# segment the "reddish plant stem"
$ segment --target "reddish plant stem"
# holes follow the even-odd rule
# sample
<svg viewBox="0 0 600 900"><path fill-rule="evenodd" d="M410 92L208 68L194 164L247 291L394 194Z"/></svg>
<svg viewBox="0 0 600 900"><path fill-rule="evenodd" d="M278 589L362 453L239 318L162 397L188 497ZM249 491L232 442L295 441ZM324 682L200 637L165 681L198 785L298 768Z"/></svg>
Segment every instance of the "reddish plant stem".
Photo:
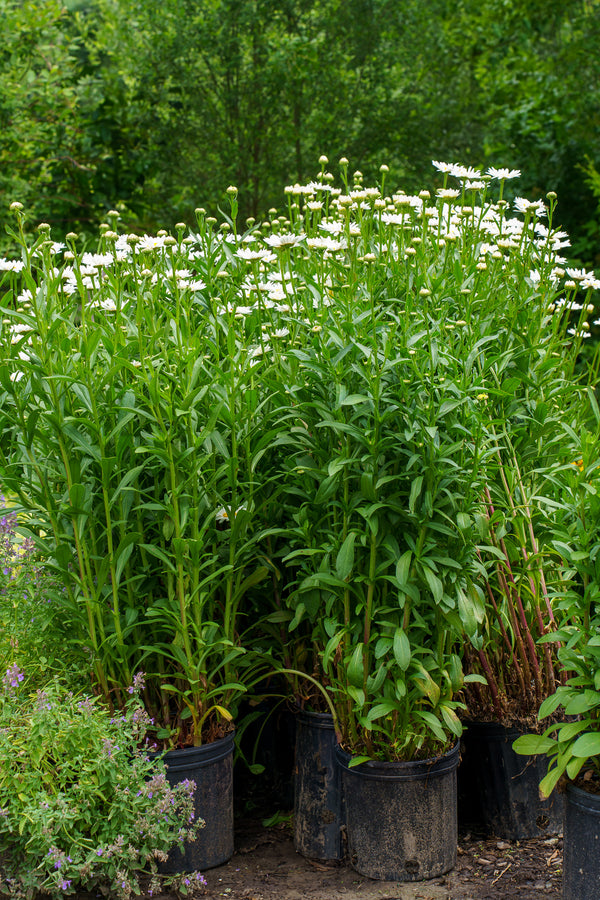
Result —
<svg viewBox="0 0 600 900"><path fill-rule="evenodd" d="M503 622L490 584L486 582L487 593L494 610L499 627L505 644L511 658L511 662L517 676L522 691L525 695L525 682L522 670L517 658L513 645L509 637Z"/></svg>
<svg viewBox="0 0 600 900"><path fill-rule="evenodd" d="M519 657L523 666L524 680L524 691L527 699L531 701L531 671L527 654L521 633L518 619L516 611L512 601L511 591L501 566L497 564L497 573L501 591L506 598L509 613L515 637L515 641Z"/></svg>
<svg viewBox="0 0 600 900"><path fill-rule="evenodd" d="M540 668L535 645L526 616L521 597L510 566L508 555L504 541L500 539L500 547L506 558L506 578L509 586L510 594L507 594L507 598L512 598L516 604L524 633L530 660L530 664L533 674L536 687L537 698L540 703L543 699L543 692Z"/></svg>
<svg viewBox="0 0 600 900"><path fill-rule="evenodd" d="M486 678L492 697L492 702L498 719L502 719L502 711L498 693L497 683L485 651L482 649L478 651L478 656Z"/></svg>

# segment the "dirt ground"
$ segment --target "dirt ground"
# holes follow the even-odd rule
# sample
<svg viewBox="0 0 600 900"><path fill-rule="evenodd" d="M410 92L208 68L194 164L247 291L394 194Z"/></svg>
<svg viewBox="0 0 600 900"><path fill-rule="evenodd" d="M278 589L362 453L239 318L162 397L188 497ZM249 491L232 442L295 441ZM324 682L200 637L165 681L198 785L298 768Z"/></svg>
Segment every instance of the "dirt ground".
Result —
<svg viewBox="0 0 600 900"><path fill-rule="evenodd" d="M208 884L203 900L323 900L488 900L560 898L562 883L562 838L545 835L532 840L511 842L487 835L476 808L459 817L459 841L456 867L447 875L430 881L412 884L376 881L356 873L348 863L329 864L304 858L293 849L292 814L279 813L279 825L264 825L265 817L277 810L291 810L293 806L294 726L284 716L273 728L273 735L263 734L262 762L266 765L266 773L255 778L243 775L243 767L239 768L234 794L239 799L235 819L235 853L229 864L204 872Z"/></svg>
<svg viewBox="0 0 600 900"><path fill-rule="evenodd" d="M236 851L229 864L205 872L208 885L203 896L214 900L225 898L232 900L320 900L496 900L517 897L521 900L540 900L551 897L559 898L561 893L562 839L557 837L516 842L508 842L482 836L461 828L456 869L444 876L430 881L412 884L375 881L357 874L350 866L343 863L330 865L305 859L294 851L291 827L287 822L265 828L260 818L246 818L239 821L236 830Z"/></svg>

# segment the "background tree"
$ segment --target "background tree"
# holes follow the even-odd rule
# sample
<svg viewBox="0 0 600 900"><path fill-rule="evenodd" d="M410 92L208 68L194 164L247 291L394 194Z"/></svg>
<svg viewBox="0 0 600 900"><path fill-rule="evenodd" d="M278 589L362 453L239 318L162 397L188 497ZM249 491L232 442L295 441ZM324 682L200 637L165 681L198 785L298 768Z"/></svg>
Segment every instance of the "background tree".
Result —
<svg viewBox="0 0 600 900"><path fill-rule="evenodd" d="M30 208L31 220L48 219L60 229L92 230L108 209L118 207L130 227L145 231L194 219L194 208L202 204L215 213L229 183L239 186L241 215L258 215L279 201L282 184L316 177L318 157L325 152L334 163L344 155L370 179L384 161L392 168L392 186L414 191L432 179L431 158L523 169L519 190L540 197L553 188L560 196L559 219L576 241L575 253L589 264L597 260L597 202L589 183L600 163L600 0L315 0L68 0L65 10L58 0L0 0L0 123L0 183L7 200L20 199Z"/></svg>

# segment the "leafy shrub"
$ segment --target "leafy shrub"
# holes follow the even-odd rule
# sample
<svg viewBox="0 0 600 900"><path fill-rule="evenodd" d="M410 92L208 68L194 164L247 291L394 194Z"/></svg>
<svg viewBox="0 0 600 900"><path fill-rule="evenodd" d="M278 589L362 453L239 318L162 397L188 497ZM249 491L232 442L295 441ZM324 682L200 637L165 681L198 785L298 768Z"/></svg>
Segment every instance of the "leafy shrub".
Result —
<svg viewBox="0 0 600 900"><path fill-rule="evenodd" d="M584 787L591 780L596 791L600 780L600 461L598 450L600 435L600 411L592 391L588 391L588 399L595 422L592 427L565 430L562 434L566 457L562 471L563 499L554 542L562 557L565 573L565 590L554 602L559 628L552 637L560 642L558 658L562 668L562 683L540 706L538 719L546 724L543 734L522 736L514 744L514 749L521 754L547 754L548 770L540 785L540 792L547 797L563 779L575 780Z"/></svg>
<svg viewBox="0 0 600 900"><path fill-rule="evenodd" d="M287 213L240 231L237 187L227 189L231 213L221 224L198 209L198 232L144 236L117 233L118 211L109 212L95 254L79 251L77 234L67 235L68 246L52 241L46 224L32 247L24 233L22 204L13 203L23 259L0 261L7 292L1 330L1 478L28 512L32 535L61 578L80 644L90 649L97 685L118 704L141 665L148 674L148 711L181 743L211 739L202 729L235 714L235 698L248 687L254 644L246 630L258 592L285 645L280 659L303 665L302 652L312 641L313 673L333 690L345 744L360 752L409 758L443 751L458 738L464 676L460 653L469 642L474 665L465 682L480 685L499 662L495 700L506 692L506 665L523 676L516 686L535 710L555 684L553 659L535 648L536 635L554 628L547 579L548 537L560 491L552 486L560 422L570 421L580 393L573 370L594 308L589 297L600 285L593 273L563 267L567 237L555 224L556 199L507 201L504 194L519 171L434 162L444 187L414 196L389 190L387 165L373 188L339 160L340 188L322 156L319 181L286 187ZM486 582L494 592L500 620L489 610Z"/></svg>
<svg viewBox="0 0 600 900"><path fill-rule="evenodd" d="M27 680L16 664L8 668L3 680L4 690L0 697L0 892L16 897L29 897L39 891L54 897L101 887L124 899L140 891L140 875L148 873L153 891L158 887L157 862L165 858L170 848L194 837L203 822L193 820L193 782L183 782L172 789L167 783L163 762L151 760L137 748L148 722L134 690L125 714L114 719L96 699L67 692L53 684L33 694L26 693ZM188 884L202 880L200 874L175 878L173 884L186 892Z"/></svg>

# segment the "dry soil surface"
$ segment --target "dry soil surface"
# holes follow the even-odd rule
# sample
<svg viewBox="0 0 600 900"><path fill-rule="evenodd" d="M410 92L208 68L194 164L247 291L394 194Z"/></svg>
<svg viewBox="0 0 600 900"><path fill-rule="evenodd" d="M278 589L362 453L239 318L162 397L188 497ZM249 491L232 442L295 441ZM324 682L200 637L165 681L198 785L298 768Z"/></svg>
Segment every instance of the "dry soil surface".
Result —
<svg viewBox="0 0 600 900"><path fill-rule="evenodd" d="M260 819L242 819L236 827L236 851L230 862L205 873L208 884L204 896L213 900L228 898L232 900L312 900L490 900L559 898L561 893L562 839L556 837L511 843L462 830L459 836L457 864L453 871L435 880L413 884L375 881L357 874L350 866L342 863L331 865L305 859L294 851L290 826L285 824L265 828Z"/></svg>

